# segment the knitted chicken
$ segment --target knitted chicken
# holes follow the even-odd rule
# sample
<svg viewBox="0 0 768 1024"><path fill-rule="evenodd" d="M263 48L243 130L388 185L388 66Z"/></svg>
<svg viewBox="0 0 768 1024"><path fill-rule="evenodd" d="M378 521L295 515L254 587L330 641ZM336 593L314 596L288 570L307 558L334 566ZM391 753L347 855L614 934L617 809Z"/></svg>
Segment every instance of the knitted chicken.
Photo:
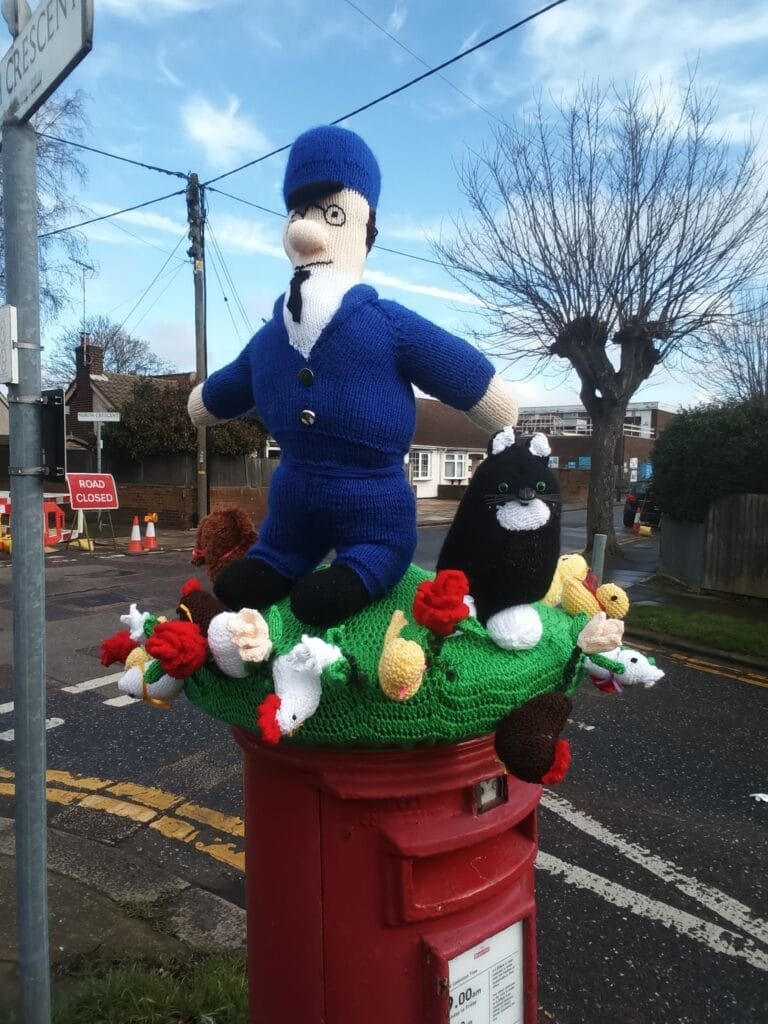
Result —
<svg viewBox="0 0 768 1024"><path fill-rule="evenodd" d="M598 586L597 577L590 573L582 580L572 577L563 580L561 602L563 609L571 615L587 613L590 617L603 610L608 618L623 619L629 610L629 598L626 592L615 583L605 583Z"/></svg>
<svg viewBox="0 0 768 1024"><path fill-rule="evenodd" d="M594 685L604 693L621 693L624 685L630 686L637 685L649 689L664 676L664 672L655 665L655 660L635 650L624 648L616 648L603 654L594 653L585 657L584 667Z"/></svg>
<svg viewBox="0 0 768 1024"><path fill-rule="evenodd" d="M402 610L396 610L387 629L378 666L379 685L386 695L395 700L407 700L416 693L421 684L426 667L426 659L424 651L416 642L404 639L398 635L408 625Z"/></svg>
<svg viewBox="0 0 768 1024"><path fill-rule="evenodd" d="M323 670L342 657L341 649L317 637L305 636L287 653L276 658L272 666L274 693L267 696L259 706L257 722L265 743L277 743L284 736L289 736L305 722L318 708L322 693L321 678Z"/></svg>
<svg viewBox="0 0 768 1024"><path fill-rule="evenodd" d="M564 583L566 579L573 578L584 581L589 571L587 560L579 553L567 553L559 556L554 575L548 591L542 599L543 603L553 608L561 603Z"/></svg>

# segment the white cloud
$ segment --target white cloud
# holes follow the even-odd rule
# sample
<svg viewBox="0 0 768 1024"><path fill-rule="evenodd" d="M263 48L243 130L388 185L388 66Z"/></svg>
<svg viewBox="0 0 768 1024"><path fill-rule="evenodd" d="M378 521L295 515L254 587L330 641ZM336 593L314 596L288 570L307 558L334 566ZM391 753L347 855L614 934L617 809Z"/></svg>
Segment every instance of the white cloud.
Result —
<svg viewBox="0 0 768 1024"><path fill-rule="evenodd" d="M365 270L363 279L373 285L392 288L398 290L429 297L474 306L483 305L478 299L467 293L448 290L433 286L411 282L379 271L371 270Z"/></svg>
<svg viewBox="0 0 768 1024"><path fill-rule="evenodd" d="M222 6L222 0L96 0L96 8L116 15L138 21L147 21L171 15L196 13L205 10Z"/></svg>
<svg viewBox="0 0 768 1024"><path fill-rule="evenodd" d="M183 83L167 64L166 59L166 48L162 43L158 49L158 66L162 75L165 80L176 87L180 87Z"/></svg>
<svg viewBox="0 0 768 1024"><path fill-rule="evenodd" d="M396 4L386 20L386 29L390 32L394 34L398 33L404 25L407 18L407 9L405 5Z"/></svg>
<svg viewBox="0 0 768 1024"><path fill-rule="evenodd" d="M265 227L256 221L231 215L217 213L212 220L216 240L222 249L239 253L264 255L280 259L288 266L288 261L281 243L281 224L276 221L275 227Z"/></svg>
<svg viewBox="0 0 768 1024"><path fill-rule="evenodd" d="M396 216L387 220L386 233L386 240L395 239L400 241L428 243L430 239L439 237L442 229L442 222L437 220L429 221L420 221L404 216Z"/></svg>
<svg viewBox="0 0 768 1024"><path fill-rule="evenodd" d="M244 156L257 156L269 149L269 143L264 135L247 115L239 115L239 100L235 97L230 97L225 107L218 108L209 100L200 96L192 96L182 106L181 113L183 124L188 137L203 146L209 163L216 168L228 167Z"/></svg>
<svg viewBox="0 0 768 1024"><path fill-rule="evenodd" d="M166 214L160 214L147 210L134 210L120 216L120 223L129 223L165 234L171 234L177 237L187 230L186 220L176 220ZM95 202L90 202L88 208L96 216L111 214L120 208L110 204ZM181 206L184 202L183 195L176 198Z"/></svg>

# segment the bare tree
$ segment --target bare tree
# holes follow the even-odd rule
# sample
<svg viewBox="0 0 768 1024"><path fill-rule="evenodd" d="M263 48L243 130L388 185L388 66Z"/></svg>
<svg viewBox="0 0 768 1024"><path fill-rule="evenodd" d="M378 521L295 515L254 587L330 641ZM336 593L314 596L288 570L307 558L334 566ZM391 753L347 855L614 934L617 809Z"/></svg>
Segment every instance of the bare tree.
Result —
<svg viewBox="0 0 768 1024"><path fill-rule="evenodd" d="M723 325L714 326L706 353L706 378L708 388L716 395L731 401L743 402L758 397L768 398L768 288L761 298L746 293L737 301L735 318Z"/></svg>
<svg viewBox="0 0 768 1024"><path fill-rule="evenodd" d="M534 359L534 373L550 366L556 357L567 361L580 380L580 397L593 422L592 472L588 508L588 546L595 532L605 533L615 549L611 508L614 484L614 455L630 399L661 362L676 363L728 317L732 295L764 265L768 217L766 180L752 141L737 148L716 134L714 99L696 89L693 73L679 97L643 83L619 87L583 83L572 99L547 110L541 101L523 127L497 128L493 145L464 159L459 179L472 213L456 219L454 239L435 245L454 277L483 303L484 323L477 340L490 352L513 362Z"/></svg>
<svg viewBox="0 0 768 1024"><path fill-rule="evenodd" d="M46 386L66 386L75 376L75 352L81 344L82 335L86 334L90 343L104 349L104 368L107 372L145 376L159 375L173 371L173 366L153 353L148 342L134 337L104 316L89 317L82 328L71 328L63 332L45 354L43 365L43 378Z"/></svg>
<svg viewBox="0 0 768 1024"><path fill-rule="evenodd" d="M77 281L80 272L73 260L84 260L86 252L86 241L81 233L68 231L49 235L70 221L81 219L83 211L68 191L72 183L83 183L86 178L86 168L77 157L75 148L47 136L77 139L88 125L84 110L84 93L78 92L72 95L54 94L34 117L32 122L38 134L37 147L38 209L41 313L44 319L54 318L68 303L69 288ZM0 289L5 289L4 269L5 261L3 226L0 218ZM0 215L2 211L2 178L0 172Z"/></svg>

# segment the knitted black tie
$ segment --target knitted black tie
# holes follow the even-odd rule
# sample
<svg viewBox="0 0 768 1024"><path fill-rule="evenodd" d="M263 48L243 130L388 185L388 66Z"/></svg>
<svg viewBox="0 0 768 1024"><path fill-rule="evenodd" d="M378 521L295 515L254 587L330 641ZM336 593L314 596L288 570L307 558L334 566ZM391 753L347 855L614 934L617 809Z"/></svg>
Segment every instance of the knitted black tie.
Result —
<svg viewBox="0 0 768 1024"><path fill-rule="evenodd" d="M311 275L310 270L297 269L294 274L291 280L287 309L291 313L293 322L299 323L301 318L302 305L301 288L302 283L308 279Z"/></svg>

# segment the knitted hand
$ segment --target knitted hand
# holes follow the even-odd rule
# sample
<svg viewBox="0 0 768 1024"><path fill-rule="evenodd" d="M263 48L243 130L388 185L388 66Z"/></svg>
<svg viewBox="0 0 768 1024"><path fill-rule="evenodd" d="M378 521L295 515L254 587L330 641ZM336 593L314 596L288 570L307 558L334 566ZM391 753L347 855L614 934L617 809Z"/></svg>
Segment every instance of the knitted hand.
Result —
<svg viewBox="0 0 768 1024"><path fill-rule="evenodd" d="M229 634L243 661L258 663L266 660L270 657L272 650L268 624L260 612L254 609L244 608L229 621Z"/></svg>
<svg viewBox="0 0 768 1024"><path fill-rule="evenodd" d="M573 706L569 698L560 693L547 693L535 697L511 712L500 721L495 734L495 747L497 755L510 773L524 782L551 784L561 781L564 777L570 762L570 748L567 741L558 739Z"/></svg>
<svg viewBox="0 0 768 1024"><path fill-rule="evenodd" d="M618 647L621 643L624 631L624 623L616 619L609 620L603 610L594 615L580 633L577 640L578 647L586 654L610 651Z"/></svg>

